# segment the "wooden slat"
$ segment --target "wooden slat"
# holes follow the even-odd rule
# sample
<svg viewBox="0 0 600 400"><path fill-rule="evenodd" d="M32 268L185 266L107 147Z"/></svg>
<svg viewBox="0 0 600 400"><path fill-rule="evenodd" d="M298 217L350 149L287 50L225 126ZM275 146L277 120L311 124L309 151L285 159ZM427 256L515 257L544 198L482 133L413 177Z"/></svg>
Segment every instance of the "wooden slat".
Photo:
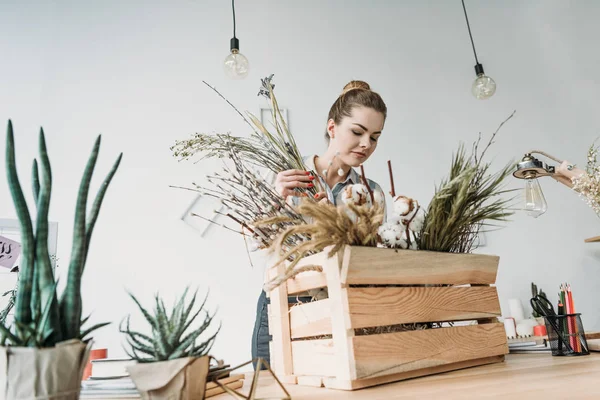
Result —
<svg viewBox="0 0 600 400"><path fill-rule="evenodd" d="M308 340L292 341L292 348L294 375L298 377L302 375L309 376L316 376L314 375L334 377L335 375L336 364L335 360L333 339L321 339L317 340Z"/></svg>
<svg viewBox="0 0 600 400"><path fill-rule="evenodd" d="M291 335L293 339L323 335L328 335L332 334L330 299L321 300L292 306L290 309L290 321Z"/></svg>
<svg viewBox="0 0 600 400"><path fill-rule="evenodd" d="M487 286L480 287L365 287L348 289L348 297L351 325L354 329L367 327L384 326L404 323L427 322L440 322L489 318L501 315L501 311L496 288Z"/></svg>
<svg viewBox="0 0 600 400"><path fill-rule="evenodd" d="M493 284L496 279L499 257L490 255L449 253L408 250L401 250L354 246L348 246L350 253L348 260L344 263L341 278L343 283L350 284Z"/></svg>
<svg viewBox="0 0 600 400"><path fill-rule="evenodd" d="M286 376L278 376L277 378L284 384L297 384L297 376L293 375L288 375Z"/></svg>
<svg viewBox="0 0 600 400"><path fill-rule="evenodd" d="M405 372L475 359L490 357L508 353L507 341L503 323L465 326L373 335L357 336L351 338L354 358L356 365L356 379L374 378L380 376Z"/></svg>
<svg viewBox="0 0 600 400"><path fill-rule="evenodd" d="M323 382L325 386L330 389L355 390L382 384L435 374L494 363L504 362L504 355L496 356L459 362L455 363L447 364L411 371L387 375L374 378L362 379L351 381L344 381L334 378L325 378Z"/></svg>
<svg viewBox="0 0 600 400"><path fill-rule="evenodd" d="M342 286L340 273L342 265L346 262L349 256L349 247L347 246L333 258L328 259L324 266L324 271L327 277L328 293L330 302L331 316L332 335L335 351L335 360L336 368L334 377L344 380L351 380L356 379L356 373L353 353L351 344L351 340L354 335L354 331L351 327L348 305L348 297L347 288Z"/></svg>
<svg viewBox="0 0 600 400"><path fill-rule="evenodd" d="M301 273L297 275L292 279L288 279L287 284L288 294L290 295L305 292L312 289L322 288L327 286L325 274L317 271L307 271Z"/></svg>
<svg viewBox="0 0 600 400"><path fill-rule="evenodd" d="M269 310L270 314L269 323L269 331L272 336L272 343L270 355L270 363L273 370L279 376L293 375L292 352L291 343L287 289L287 285L283 284L270 291L270 305ZM283 274L285 269L285 265L279 265L276 269L272 269L271 273Z"/></svg>
<svg viewBox="0 0 600 400"><path fill-rule="evenodd" d="M319 376L299 376L297 380L297 384L303 386L322 387L323 385L323 377Z"/></svg>

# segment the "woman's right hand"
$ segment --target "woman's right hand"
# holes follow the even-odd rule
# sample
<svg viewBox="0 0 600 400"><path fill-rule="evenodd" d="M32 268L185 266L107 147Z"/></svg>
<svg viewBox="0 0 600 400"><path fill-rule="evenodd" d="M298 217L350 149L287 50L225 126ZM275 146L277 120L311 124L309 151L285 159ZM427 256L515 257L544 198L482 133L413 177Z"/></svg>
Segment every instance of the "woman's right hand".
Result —
<svg viewBox="0 0 600 400"><path fill-rule="evenodd" d="M302 192L296 191L297 188L310 188L314 186L313 181L315 178L309 172L301 170L291 169L293 170L288 170L278 173L275 182L275 191L285 199L289 196L299 196L306 195Z"/></svg>

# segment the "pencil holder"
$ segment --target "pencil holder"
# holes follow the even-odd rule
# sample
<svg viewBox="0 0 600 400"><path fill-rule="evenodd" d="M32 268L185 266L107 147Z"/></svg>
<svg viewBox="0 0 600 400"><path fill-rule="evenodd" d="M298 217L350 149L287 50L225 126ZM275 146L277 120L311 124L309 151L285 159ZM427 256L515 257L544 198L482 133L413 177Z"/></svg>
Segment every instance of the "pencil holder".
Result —
<svg viewBox="0 0 600 400"><path fill-rule="evenodd" d="M585 338L585 334L579 313L574 314L560 315L554 315L544 316L551 349L553 356L572 356L589 355L588 345Z"/></svg>

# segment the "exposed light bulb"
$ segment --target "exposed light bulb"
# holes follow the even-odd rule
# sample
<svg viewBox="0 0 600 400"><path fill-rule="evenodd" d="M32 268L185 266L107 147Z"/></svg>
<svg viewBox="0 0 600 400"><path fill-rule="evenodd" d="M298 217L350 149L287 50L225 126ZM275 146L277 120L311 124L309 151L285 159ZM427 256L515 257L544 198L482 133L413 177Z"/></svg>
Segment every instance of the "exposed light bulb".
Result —
<svg viewBox="0 0 600 400"><path fill-rule="evenodd" d="M248 74L249 70L249 62L246 57L242 54L236 51L232 51L224 60L224 68L225 72L229 78L234 79L241 79L245 78Z"/></svg>
<svg viewBox="0 0 600 400"><path fill-rule="evenodd" d="M544 196L540 185L537 178L530 177L525 179L525 211L527 215L536 218L545 213L547 209L547 203Z"/></svg>
<svg viewBox="0 0 600 400"><path fill-rule="evenodd" d="M494 80L485 74L483 68L482 64L478 63L475 66L475 70L477 77L473 83L472 88L472 95L478 99L488 99L495 93L496 89L496 84Z"/></svg>
<svg viewBox="0 0 600 400"><path fill-rule="evenodd" d="M231 39L231 53L225 58L224 63L224 70L227 76L232 79L241 79L245 78L248 74L249 70L249 61L243 54L239 53L239 40L235 37Z"/></svg>
<svg viewBox="0 0 600 400"><path fill-rule="evenodd" d="M496 84L494 80L490 77L480 73L473 83L472 88L472 94L478 99L487 99L491 97L495 93L496 89Z"/></svg>

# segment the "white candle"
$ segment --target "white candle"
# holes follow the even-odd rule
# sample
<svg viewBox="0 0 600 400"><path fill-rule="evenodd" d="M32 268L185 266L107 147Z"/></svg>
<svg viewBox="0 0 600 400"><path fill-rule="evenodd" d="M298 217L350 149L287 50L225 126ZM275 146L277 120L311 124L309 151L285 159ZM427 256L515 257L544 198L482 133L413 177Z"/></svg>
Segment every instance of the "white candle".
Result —
<svg viewBox="0 0 600 400"><path fill-rule="evenodd" d="M528 321L530 320L523 320L517 324L516 329L518 336L523 337L533 336L533 325L531 325Z"/></svg>
<svg viewBox="0 0 600 400"><path fill-rule="evenodd" d="M509 317L504 319L504 327L506 332L506 336L509 338L514 338L517 336L516 332L515 321L514 319Z"/></svg>
<svg viewBox="0 0 600 400"><path fill-rule="evenodd" d="M518 299L509 299L509 304L510 316L516 320L517 322L525 319L524 314L523 308L520 300Z"/></svg>

